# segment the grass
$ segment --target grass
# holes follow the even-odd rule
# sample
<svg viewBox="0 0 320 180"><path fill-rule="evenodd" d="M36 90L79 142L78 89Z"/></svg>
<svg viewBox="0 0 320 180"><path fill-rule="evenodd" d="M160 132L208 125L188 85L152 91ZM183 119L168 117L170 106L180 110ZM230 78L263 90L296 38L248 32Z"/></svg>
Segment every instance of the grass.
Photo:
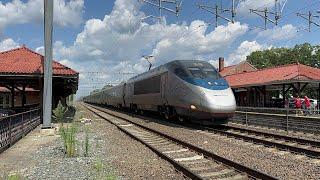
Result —
<svg viewBox="0 0 320 180"><path fill-rule="evenodd" d="M84 149L84 156L87 157L89 153L90 144L89 143L89 134L88 130L89 132L88 128L86 128L85 133Z"/></svg>
<svg viewBox="0 0 320 180"><path fill-rule="evenodd" d="M76 140L75 136L76 132L76 129L73 123L70 128L68 125L66 128L62 126L61 126L60 130L60 134L63 140L65 153L66 153L67 157L75 157L76 155Z"/></svg>
<svg viewBox="0 0 320 180"><path fill-rule="evenodd" d="M94 168L96 172L96 178L94 179L101 180L114 180L118 179L116 175L114 174L112 170L105 168L107 167L103 164L102 160L97 160L94 165ZM108 172L105 172L106 171Z"/></svg>
<svg viewBox="0 0 320 180"><path fill-rule="evenodd" d="M12 174L7 176L7 180L23 180L23 177L19 174Z"/></svg>
<svg viewBox="0 0 320 180"><path fill-rule="evenodd" d="M102 172L104 168L104 164L103 164L102 160L99 160L95 162L94 167L97 172Z"/></svg>

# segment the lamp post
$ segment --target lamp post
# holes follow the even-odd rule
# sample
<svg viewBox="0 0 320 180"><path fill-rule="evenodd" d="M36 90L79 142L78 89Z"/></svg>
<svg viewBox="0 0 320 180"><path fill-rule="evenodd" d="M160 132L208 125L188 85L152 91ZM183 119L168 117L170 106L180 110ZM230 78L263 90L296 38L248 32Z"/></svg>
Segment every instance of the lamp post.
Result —
<svg viewBox="0 0 320 180"><path fill-rule="evenodd" d="M152 64L150 60L152 58L154 58L154 56L152 55L147 56L143 55L142 57L146 59L148 61L149 65L149 69L147 70L150 70L152 66Z"/></svg>

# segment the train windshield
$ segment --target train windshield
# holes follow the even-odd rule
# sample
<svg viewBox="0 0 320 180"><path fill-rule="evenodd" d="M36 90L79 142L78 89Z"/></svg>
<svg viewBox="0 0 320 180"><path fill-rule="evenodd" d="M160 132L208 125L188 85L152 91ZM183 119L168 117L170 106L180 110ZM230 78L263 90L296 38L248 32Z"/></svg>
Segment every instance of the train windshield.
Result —
<svg viewBox="0 0 320 180"><path fill-rule="evenodd" d="M219 79L220 77L219 73L213 68L203 67L189 67L188 69L192 76L196 78L200 78L203 79L207 78L212 79Z"/></svg>
<svg viewBox="0 0 320 180"><path fill-rule="evenodd" d="M206 62L192 61L187 61L189 60L185 61L177 61L172 63L168 65L168 68L172 71L179 77L183 79L188 78L207 79L220 79L221 77L216 69L210 64Z"/></svg>

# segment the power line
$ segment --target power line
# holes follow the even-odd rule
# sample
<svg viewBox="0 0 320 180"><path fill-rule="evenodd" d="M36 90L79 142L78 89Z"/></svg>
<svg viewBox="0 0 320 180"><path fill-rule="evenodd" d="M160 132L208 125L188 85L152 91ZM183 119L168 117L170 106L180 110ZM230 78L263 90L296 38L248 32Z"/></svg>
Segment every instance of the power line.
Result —
<svg viewBox="0 0 320 180"><path fill-rule="evenodd" d="M282 6L280 0L276 0L274 1L275 5L274 8L274 12L269 10L268 7L265 7L263 10L259 9L249 9L251 14L252 13L253 13L263 18L264 20L264 28L266 31L268 22L275 24L277 26L279 21L281 17L282 11L283 11L287 1L286 0ZM272 19L268 17L273 16Z"/></svg>
<svg viewBox="0 0 320 180"><path fill-rule="evenodd" d="M197 4L198 8L210 13L214 15L215 15L215 27L218 27L219 23L219 19L222 19L229 22L233 23L235 22L236 12L236 8L235 10L236 5L235 4L235 0L231 0L231 7L230 9L226 9L222 8L222 3L220 8L218 4L214 4L216 5L214 7L202 4ZM231 17L230 19L222 15L226 12L227 12L231 13Z"/></svg>
<svg viewBox="0 0 320 180"><path fill-rule="evenodd" d="M303 18L303 19L308 21L308 31L311 32L311 26L312 24L316 26L320 27L320 24L315 22L314 20L313 22L313 18L319 18L320 16L318 15L313 15L311 11L310 10L307 14L299 13L297 13L297 16ZM319 11L318 12L319 14Z"/></svg>
<svg viewBox="0 0 320 180"><path fill-rule="evenodd" d="M158 2L153 2L149 0L140 0L140 2L145 3L154 7L157 7L159 10L159 16L150 15L143 18L142 19L150 18L150 17L159 19L159 22L162 22L163 18L162 10L164 10L171 13L175 14L178 18L178 16L180 12L183 1L184 0L155 0ZM175 7L176 8L171 8L167 6L169 5L174 5Z"/></svg>

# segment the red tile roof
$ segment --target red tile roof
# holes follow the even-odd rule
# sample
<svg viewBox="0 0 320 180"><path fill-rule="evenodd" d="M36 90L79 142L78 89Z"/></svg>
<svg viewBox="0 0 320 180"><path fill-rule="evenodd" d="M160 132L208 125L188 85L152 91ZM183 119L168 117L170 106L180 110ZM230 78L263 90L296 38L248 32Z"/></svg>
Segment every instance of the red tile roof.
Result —
<svg viewBox="0 0 320 180"><path fill-rule="evenodd" d="M35 52L32 50L23 46L23 47L18 48L3 52L0 53L0 74L9 74L30 75L38 75L43 74L43 62L44 56ZM78 74L77 72L55 61L53 61L53 75L56 76L73 76Z"/></svg>
<svg viewBox="0 0 320 180"><path fill-rule="evenodd" d="M315 68L297 63L298 64L293 64L287 65L271 68L262 69L257 71L243 73L231 75L225 77L228 82L229 82L230 86L234 88L239 87L244 87L264 85L271 84L278 84L283 83L287 81L320 81L320 68Z"/></svg>
<svg viewBox="0 0 320 180"><path fill-rule="evenodd" d="M226 76L234 74L239 74L239 73L255 71L258 69L256 68L248 62L247 61L243 61L238 64L225 67L223 69L220 73L223 77Z"/></svg>

